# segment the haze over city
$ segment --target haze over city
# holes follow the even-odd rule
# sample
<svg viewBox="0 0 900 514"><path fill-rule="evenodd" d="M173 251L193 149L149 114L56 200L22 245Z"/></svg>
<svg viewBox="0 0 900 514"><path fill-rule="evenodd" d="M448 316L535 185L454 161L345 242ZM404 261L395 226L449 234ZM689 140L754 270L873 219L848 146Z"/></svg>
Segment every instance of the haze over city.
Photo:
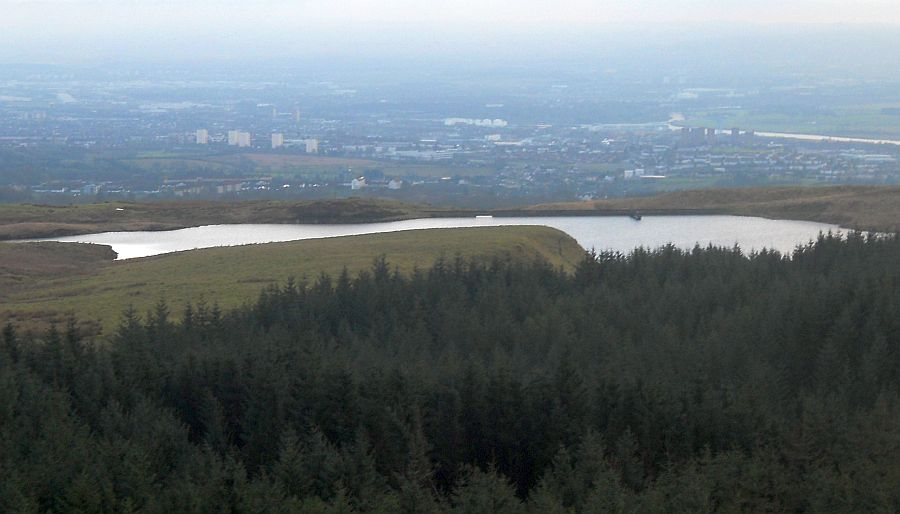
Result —
<svg viewBox="0 0 900 514"><path fill-rule="evenodd" d="M111 0L5 0L0 25L0 60L8 62L39 60L46 62L94 62L103 58L184 60L210 58L231 59L313 56L392 54L399 58L434 53L442 56L467 53L481 59L492 53L547 56L556 53L609 51L609 45L640 46L636 43L667 45L687 41L768 37L788 38L833 33L839 35L849 32L887 41L896 36L900 17L900 5L889 0L783 2L772 0L738 1L687 0L675 2L661 0L611 1L566 0L561 2L456 0L437 2L351 0L346 2L264 0L260 2L239 2Z"/></svg>

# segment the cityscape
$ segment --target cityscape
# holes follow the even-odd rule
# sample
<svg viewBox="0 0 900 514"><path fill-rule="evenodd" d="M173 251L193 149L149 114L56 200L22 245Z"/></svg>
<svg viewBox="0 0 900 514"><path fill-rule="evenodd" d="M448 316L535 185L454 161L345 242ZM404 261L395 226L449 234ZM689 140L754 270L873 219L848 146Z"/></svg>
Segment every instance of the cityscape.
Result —
<svg viewBox="0 0 900 514"><path fill-rule="evenodd" d="M0 147L3 169L0 198L58 203L119 199L132 200L194 198L332 198L352 196L377 196L411 201L462 206L506 205L647 195L683 189L777 185L900 184L900 146L896 140L868 138L795 137L728 125L693 126L706 120L692 113L699 94L708 97L703 105L740 96L732 90L710 92L673 83L664 98L654 91L629 102L642 108L626 116L601 112L594 123L575 113L591 94L562 84L533 84L520 95L486 93L460 107L449 101L423 105L415 98L406 103L395 99L411 93L327 82L308 82L286 88L269 81L246 79L227 84L215 95L208 92L216 83L214 76L193 82L156 80L151 73L98 78L62 75L51 69L0 81ZM534 104L554 107L523 109L521 95ZM886 119L897 115L885 108Z"/></svg>

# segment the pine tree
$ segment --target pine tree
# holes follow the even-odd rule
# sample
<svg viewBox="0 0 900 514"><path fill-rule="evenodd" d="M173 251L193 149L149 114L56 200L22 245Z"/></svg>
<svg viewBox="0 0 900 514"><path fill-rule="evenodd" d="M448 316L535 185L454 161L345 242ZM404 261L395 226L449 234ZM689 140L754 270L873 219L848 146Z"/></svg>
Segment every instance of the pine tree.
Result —
<svg viewBox="0 0 900 514"><path fill-rule="evenodd" d="M351 503L358 511L365 512L373 509L380 498L387 490L387 484L383 477L377 471L375 459L368 438L362 429L358 429L354 443L344 449L341 460L341 469L340 474L343 484L346 484L346 491Z"/></svg>
<svg viewBox="0 0 900 514"><path fill-rule="evenodd" d="M458 486L453 498L453 507L451 512L463 514L478 514L482 513L505 514L517 514L523 511L523 503L516 497L514 489L507 479L499 474L492 464L486 472L474 467L469 467L464 470L462 484Z"/></svg>
<svg viewBox="0 0 900 514"><path fill-rule="evenodd" d="M400 512L407 514L414 514L428 512L438 512L440 508L438 497L433 481L434 470L428 454L430 450L422 428L421 415L417 407L413 413L412 420L407 435L407 445L408 451L406 469L398 479L399 487L399 500Z"/></svg>
<svg viewBox="0 0 900 514"><path fill-rule="evenodd" d="M10 360L11 363L18 362L20 357L20 353L18 337L15 327L11 322L6 322L2 331L2 336L3 348L7 356Z"/></svg>
<svg viewBox="0 0 900 514"><path fill-rule="evenodd" d="M281 435L279 453L277 461L273 463L271 471L272 477L278 487L286 496L302 499L305 495L309 478L306 475L306 468L303 459L303 449L298 435L292 429L288 429Z"/></svg>
<svg viewBox="0 0 900 514"><path fill-rule="evenodd" d="M636 439L630 429L631 428L627 428L618 439L615 446L615 457L619 466L623 483L634 490L638 490L643 486L644 480L644 466L639 454L639 447Z"/></svg>
<svg viewBox="0 0 900 514"><path fill-rule="evenodd" d="M201 423L203 427L203 441L212 449L220 453L224 453L230 445L230 435L227 428L223 410L221 404L211 391L207 390L203 397L199 414Z"/></svg>

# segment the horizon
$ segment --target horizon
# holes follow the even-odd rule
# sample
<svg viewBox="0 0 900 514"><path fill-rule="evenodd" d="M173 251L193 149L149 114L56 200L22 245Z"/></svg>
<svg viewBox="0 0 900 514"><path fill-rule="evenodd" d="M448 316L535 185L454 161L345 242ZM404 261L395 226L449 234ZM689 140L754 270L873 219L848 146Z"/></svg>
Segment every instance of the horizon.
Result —
<svg viewBox="0 0 900 514"><path fill-rule="evenodd" d="M138 70L156 75L176 70L183 76L198 75L210 71L232 78L254 74L260 79L270 71L291 70L313 79L363 81L378 79L393 83L428 82L461 75L473 80L522 77L561 80L581 80L589 77L631 81L656 80L671 76L687 77L696 85L733 85L776 81L871 80L893 83L897 81L893 70L900 66L900 25L795 25L706 23L680 26L623 25L607 31L592 29L560 31L512 29L476 32L453 30L398 30L382 27L377 31L350 33L325 31L283 34L272 30L267 36L192 33L147 35L138 33L125 37L101 37L38 43L24 39L0 45L0 71L9 79L27 78L30 64L126 72ZM14 67L25 64L25 75Z"/></svg>
<svg viewBox="0 0 900 514"><path fill-rule="evenodd" d="M424 8L409 0L392 0L386 3L356 0L335 5L312 1L290 2L270 0L248 4L230 0L214 4L208 1L164 2L89 0L8 0L0 27L0 63L37 62L63 64L95 63L107 60L179 62L273 58L279 59L367 56L389 53L392 58L468 55L508 58L603 52L612 47L627 49L722 40L844 37L882 39L881 46L890 44L900 30L900 4L879 0L848 2L800 0L786 3L772 0L738 1L687 0L676 5L660 0L613 0L600 7L587 0L565 0L561 3L495 1L483 6L472 0L453 0Z"/></svg>

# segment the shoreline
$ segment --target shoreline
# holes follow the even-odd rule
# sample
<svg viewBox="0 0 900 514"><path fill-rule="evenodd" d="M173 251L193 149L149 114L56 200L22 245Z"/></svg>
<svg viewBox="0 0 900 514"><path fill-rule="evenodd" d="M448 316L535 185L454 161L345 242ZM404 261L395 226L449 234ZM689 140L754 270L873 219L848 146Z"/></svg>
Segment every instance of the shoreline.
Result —
<svg viewBox="0 0 900 514"><path fill-rule="evenodd" d="M230 225L340 225L385 223L426 219L474 218L481 216L496 218L590 217L602 218L644 216L738 216L790 221L820 221L760 216L762 215L731 213L724 209L704 209L700 208L670 209L616 209L606 210L584 209L564 209L542 210L530 208L517 209L489 210L449 210L427 211L419 215L399 218L346 221L342 220L324 220L295 222L256 220L233 222L166 225L155 224L150 226L124 230L114 226L97 230L61 227L54 229L52 233L37 232L31 236L11 238L0 236L0 243L21 243L49 241L61 238L107 233L153 232L164 232L209 226Z"/></svg>
<svg viewBox="0 0 900 514"><path fill-rule="evenodd" d="M378 200L349 199L336 201L274 204L249 202L231 204L226 212L209 212L221 208L221 204L190 203L166 205L140 204L95 204L66 208L20 204L0 206L0 241L47 239L108 232L167 231L210 225L237 224L337 224L375 223L418 219L486 216L501 217L566 217L667 216L702 216L729 215L757 217L775 220L811 221L837 225L845 229L889 233L900 232L900 186L832 186L828 187L798 187L688 190L647 197L623 198L582 202L567 202L498 209L467 209L432 207L383 202ZM117 208L125 208L130 216L123 220Z"/></svg>

